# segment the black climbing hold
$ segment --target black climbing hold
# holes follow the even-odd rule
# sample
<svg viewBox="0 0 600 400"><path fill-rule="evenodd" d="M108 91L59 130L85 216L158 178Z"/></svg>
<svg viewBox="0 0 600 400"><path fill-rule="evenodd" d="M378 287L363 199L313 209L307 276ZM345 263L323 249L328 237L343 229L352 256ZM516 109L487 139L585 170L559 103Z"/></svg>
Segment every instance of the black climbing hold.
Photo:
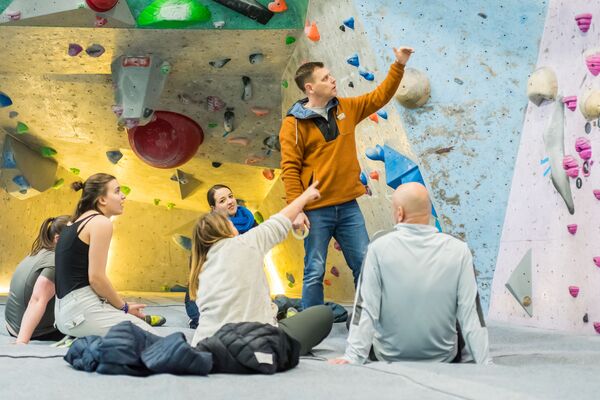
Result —
<svg viewBox="0 0 600 400"><path fill-rule="evenodd" d="M255 0L212 0L218 3L252 19L265 26L275 14L266 7Z"/></svg>
<svg viewBox="0 0 600 400"><path fill-rule="evenodd" d="M582 185L582 180L579 176L576 180L576 187L579 189L581 189Z"/></svg>
<svg viewBox="0 0 600 400"><path fill-rule="evenodd" d="M348 84L348 85L350 88L354 88L354 85L352 81L351 80Z"/></svg>
<svg viewBox="0 0 600 400"><path fill-rule="evenodd" d="M590 174L589 173L589 161L587 160L583 162L583 167L582 167L584 175Z"/></svg>
<svg viewBox="0 0 600 400"><path fill-rule="evenodd" d="M487 15L485 13L481 12L477 14L479 15L478 16L484 19L487 19Z"/></svg>
<svg viewBox="0 0 600 400"><path fill-rule="evenodd" d="M585 127L585 132L588 134L592 133L591 132L591 124L588 122L586 122Z"/></svg>
<svg viewBox="0 0 600 400"><path fill-rule="evenodd" d="M143 113L143 117L145 118L149 118L154 112L155 111L149 108L145 108Z"/></svg>
<svg viewBox="0 0 600 400"><path fill-rule="evenodd" d="M584 323L588 323L589 319L588 317L588 313L585 313L584 317L583 315L583 321Z"/></svg>
<svg viewBox="0 0 600 400"><path fill-rule="evenodd" d="M243 90L242 97L241 97L243 101L247 101L251 99L252 95L252 91L251 80L252 79L247 76L242 76Z"/></svg>
<svg viewBox="0 0 600 400"><path fill-rule="evenodd" d="M462 81L462 80L458 78L454 78L454 82L460 85L463 85L464 81Z"/></svg>
<svg viewBox="0 0 600 400"><path fill-rule="evenodd" d="M217 168L219 168L222 164L223 163L217 162L212 162L212 167Z"/></svg>
<svg viewBox="0 0 600 400"><path fill-rule="evenodd" d="M339 29L343 32L345 32L346 29L344 25L343 24L339 26Z"/></svg>
<svg viewBox="0 0 600 400"><path fill-rule="evenodd" d="M217 59L209 62L209 65L215 68L221 68L226 65L230 60L231 62L231 58L224 58L220 59Z"/></svg>

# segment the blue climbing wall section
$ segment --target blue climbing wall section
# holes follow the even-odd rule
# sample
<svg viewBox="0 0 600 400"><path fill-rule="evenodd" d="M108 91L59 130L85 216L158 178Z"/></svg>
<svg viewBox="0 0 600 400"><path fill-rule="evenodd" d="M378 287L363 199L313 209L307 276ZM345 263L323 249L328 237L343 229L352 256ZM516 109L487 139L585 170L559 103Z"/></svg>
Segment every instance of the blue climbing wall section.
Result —
<svg viewBox="0 0 600 400"><path fill-rule="evenodd" d="M405 1L380 0L376 2L364 0L353 0L377 58L379 71L385 71L393 59L392 47L407 44L416 49L409 65L425 72L430 79L432 91L430 101L421 109L409 110L394 102L402 116L405 129L432 197L445 231L465 239L473 251L482 301L486 310L489 302L491 284L520 135L527 102L525 94L528 76L535 68L548 2L542 0L489 2L474 0L459 0L450 2L409 0Z"/></svg>

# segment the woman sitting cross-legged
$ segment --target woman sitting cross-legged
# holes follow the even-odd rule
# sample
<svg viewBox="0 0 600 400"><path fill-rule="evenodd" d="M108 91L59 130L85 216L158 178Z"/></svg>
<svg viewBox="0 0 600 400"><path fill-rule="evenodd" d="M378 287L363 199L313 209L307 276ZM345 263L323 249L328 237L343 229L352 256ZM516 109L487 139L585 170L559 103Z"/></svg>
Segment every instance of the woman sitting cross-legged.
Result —
<svg viewBox="0 0 600 400"><path fill-rule="evenodd" d="M204 338L211 336L227 323L244 322L258 322L278 326L276 305L272 303L263 264L266 253L285 239L292 226L292 222L302 210L306 204L320 197L316 182L297 198L279 212L260 225L240 235L231 221L220 213L212 212L200 217L195 227L192 242L192 267L190 275L190 295L195 299L200 311L199 321L192 343L193 347ZM330 332L333 322L332 310L328 307L322 305L312 307L280 322L279 327L288 335L300 343L300 355L304 355L323 340Z"/></svg>

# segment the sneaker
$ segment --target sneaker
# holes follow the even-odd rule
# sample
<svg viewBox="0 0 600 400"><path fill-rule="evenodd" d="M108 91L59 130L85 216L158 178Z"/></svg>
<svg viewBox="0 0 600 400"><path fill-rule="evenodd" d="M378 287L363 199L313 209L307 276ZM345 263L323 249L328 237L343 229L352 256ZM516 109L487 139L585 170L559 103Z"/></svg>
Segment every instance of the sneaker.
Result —
<svg viewBox="0 0 600 400"><path fill-rule="evenodd" d="M298 314L298 310L293 307L289 307L286 312L286 318L289 318L297 314Z"/></svg>
<svg viewBox="0 0 600 400"><path fill-rule="evenodd" d="M188 322L188 325L190 329L196 329L198 326L198 320L194 320L190 319Z"/></svg>
<svg viewBox="0 0 600 400"><path fill-rule="evenodd" d="M50 345L51 347L60 348L67 348L71 346L72 344L76 339L75 337L72 337L68 335L67 334L64 338L57 342Z"/></svg>
<svg viewBox="0 0 600 400"><path fill-rule="evenodd" d="M154 327L158 327L163 325L166 323L166 319L162 316L158 315L146 315L144 319L146 323Z"/></svg>

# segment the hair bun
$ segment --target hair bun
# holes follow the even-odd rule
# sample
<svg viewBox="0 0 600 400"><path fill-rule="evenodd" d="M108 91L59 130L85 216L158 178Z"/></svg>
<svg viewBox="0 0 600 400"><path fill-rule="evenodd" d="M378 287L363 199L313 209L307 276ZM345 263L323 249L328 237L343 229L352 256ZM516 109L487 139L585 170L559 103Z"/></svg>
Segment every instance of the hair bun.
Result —
<svg viewBox="0 0 600 400"><path fill-rule="evenodd" d="M81 181L76 181L71 184L71 187L74 191L78 191L83 189L84 185L85 184Z"/></svg>

